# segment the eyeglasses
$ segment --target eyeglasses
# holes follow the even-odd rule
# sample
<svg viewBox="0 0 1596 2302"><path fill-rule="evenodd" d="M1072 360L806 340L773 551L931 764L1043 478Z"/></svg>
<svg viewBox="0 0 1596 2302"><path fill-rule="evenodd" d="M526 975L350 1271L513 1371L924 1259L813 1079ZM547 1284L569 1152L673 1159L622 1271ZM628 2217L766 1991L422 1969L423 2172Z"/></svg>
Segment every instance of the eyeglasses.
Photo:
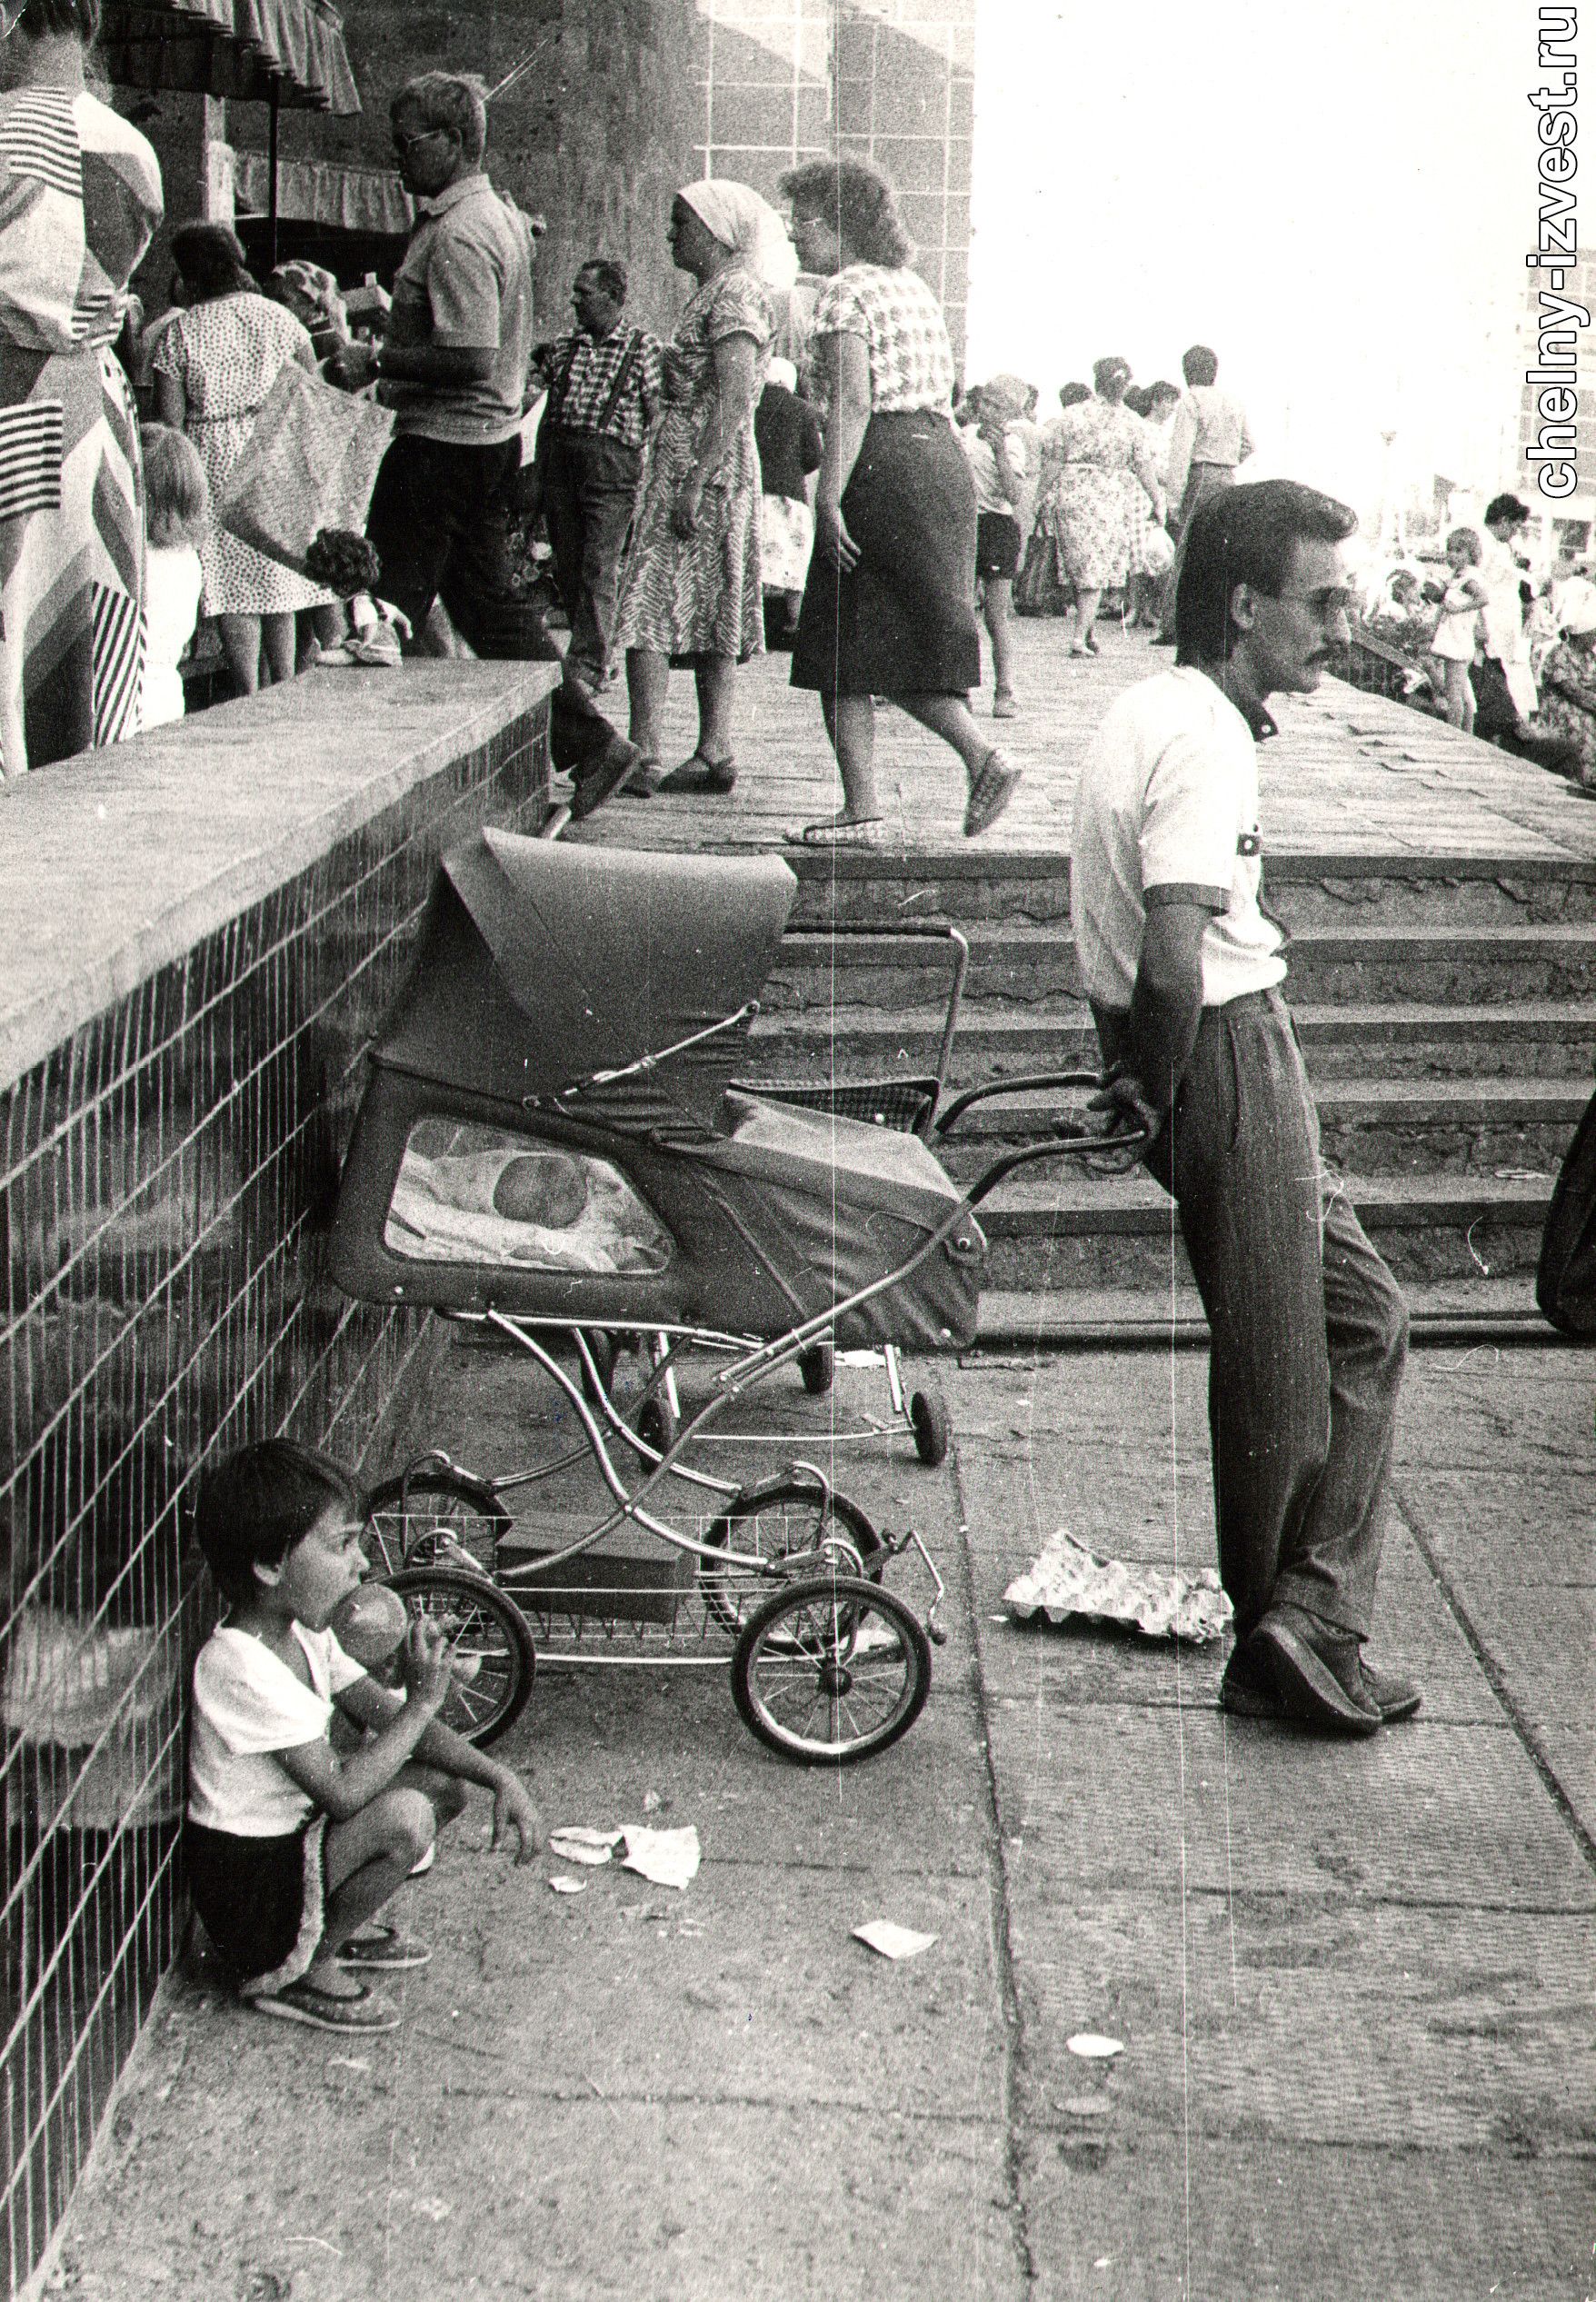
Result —
<svg viewBox="0 0 1596 2302"><path fill-rule="evenodd" d="M1329 623L1339 615L1350 615L1356 600L1356 593L1350 589L1332 587L1310 593L1285 591L1262 595L1282 601L1289 601L1306 605L1322 623Z"/></svg>
<svg viewBox="0 0 1596 2302"><path fill-rule="evenodd" d="M413 147L440 135L454 135L456 131L445 125L434 125L420 131L404 133L394 130L392 134L392 145L402 159L407 158Z"/></svg>

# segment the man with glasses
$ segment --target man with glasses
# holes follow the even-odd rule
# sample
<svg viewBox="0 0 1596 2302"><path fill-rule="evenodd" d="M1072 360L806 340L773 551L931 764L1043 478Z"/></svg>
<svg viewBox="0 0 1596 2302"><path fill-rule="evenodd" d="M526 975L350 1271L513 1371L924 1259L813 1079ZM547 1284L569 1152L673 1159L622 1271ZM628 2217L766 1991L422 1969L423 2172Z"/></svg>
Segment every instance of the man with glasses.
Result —
<svg viewBox="0 0 1596 2302"><path fill-rule="evenodd" d="M1177 666L1121 696L1091 745L1076 794L1072 855L1072 910L1079 962L1112 1082L1102 1101L1150 1129L1145 1164L1172 1196L1211 1329L1210 1415L1220 1574L1235 1610L1236 1643L1220 1690L1222 1707L1243 1717L1288 1718L1322 1732L1365 1736L1419 1709L1417 1689L1366 1665L1396 1404L1405 1362L1408 1320L1401 1294L1321 1157L1318 1121L1283 995L1283 934L1262 909L1256 746L1277 732L1266 707L1272 693L1311 693L1348 637L1349 587L1340 549L1357 523L1349 508L1296 483L1271 481L1217 493L1194 513L1176 603Z"/></svg>
<svg viewBox="0 0 1596 2302"><path fill-rule="evenodd" d="M385 332L378 346L348 345L334 364L338 380L355 389L376 375L381 401L396 411L395 434L378 472L366 531L382 561L382 593L409 618L417 646L434 600L441 598L461 636L479 657L545 661L557 656L538 607L516 595L509 576L509 533L533 344L533 236L528 218L494 191L483 171L487 120L484 84L471 76L432 71L405 83L391 104L393 141L404 186L417 201L418 219L395 280ZM623 783L641 755L602 718L580 683L566 681L551 700L551 746L555 764L575 777L573 814L586 815Z"/></svg>

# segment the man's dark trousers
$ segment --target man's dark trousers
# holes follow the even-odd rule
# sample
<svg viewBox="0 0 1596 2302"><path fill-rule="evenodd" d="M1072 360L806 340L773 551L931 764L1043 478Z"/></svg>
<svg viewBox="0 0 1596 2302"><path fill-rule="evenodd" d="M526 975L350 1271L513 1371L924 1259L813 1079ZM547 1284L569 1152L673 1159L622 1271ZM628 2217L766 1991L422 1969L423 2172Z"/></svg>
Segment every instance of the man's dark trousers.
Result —
<svg viewBox="0 0 1596 2302"><path fill-rule="evenodd" d="M393 442L380 467L368 516L367 535L384 563L379 594L404 611L414 629L407 652L420 652L421 636L434 599L441 598L461 635L477 656L496 660L555 661L560 657L537 603L515 596L509 579L508 530L513 484L521 463L519 436L494 446L468 446L404 434ZM578 683L565 683L551 698L551 753L554 766L581 779L600 769L621 739Z"/></svg>
<svg viewBox="0 0 1596 2302"><path fill-rule="evenodd" d="M1361 1639L1370 1632L1397 1401L1405 1363L1408 1321L1402 1297L1337 1182L1322 1169L1318 1122L1289 1014L1280 992L1266 991L1203 1010L1197 1042L1170 1119L1148 1154L1147 1166L1172 1194L1211 1329L1210 1413L1220 1571L1242 1639L1270 1606L1289 1602Z"/></svg>
<svg viewBox="0 0 1596 2302"><path fill-rule="evenodd" d="M554 559L555 580L571 621L570 666L596 683L608 668L613 642L620 563L633 517L641 467L641 451L614 439L554 427L544 461L543 507Z"/></svg>

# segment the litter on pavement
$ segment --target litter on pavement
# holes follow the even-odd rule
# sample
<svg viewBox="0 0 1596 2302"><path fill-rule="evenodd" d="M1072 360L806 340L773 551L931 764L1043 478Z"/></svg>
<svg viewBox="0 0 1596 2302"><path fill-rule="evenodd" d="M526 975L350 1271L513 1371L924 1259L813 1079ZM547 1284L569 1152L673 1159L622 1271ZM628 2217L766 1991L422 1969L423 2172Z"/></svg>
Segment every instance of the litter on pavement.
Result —
<svg viewBox="0 0 1596 2302"><path fill-rule="evenodd" d="M1034 1563L1005 1589L1003 1602L1018 1619L1028 1621L1039 1614L1057 1626L1078 1615L1138 1629L1149 1636L1202 1644L1218 1637L1229 1627L1232 1609L1213 1570L1165 1570L1149 1564L1101 1558L1062 1529L1050 1537Z"/></svg>
<svg viewBox="0 0 1596 2302"><path fill-rule="evenodd" d="M885 1958L898 1960L916 1956L932 1947L939 1938L936 1934L919 1933L887 1919L868 1921L853 1930L855 1937Z"/></svg>
<svg viewBox="0 0 1596 2302"><path fill-rule="evenodd" d="M587 1882L562 1876L551 1876L547 1882L552 1890L561 1895L576 1895L586 1891Z"/></svg>
<svg viewBox="0 0 1596 2302"><path fill-rule="evenodd" d="M642 1827L627 1827L622 1834L625 1843L624 1867L660 1885L683 1890L700 1868L701 1852L696 1828L691 1825L682 1829L657 1830Z"/></svg>
<svg viewBox="0 0 1596 2302"><path fill-rule="evenodd" d="M596 1867L609 1862L623 1834L618 1829L606 1832L581 1827L569 1827L557 1829L551 1834L549 1844L551 1853L562 1859L578 1864Z"/></svg>
<svg viewBox="0 0 1596 2302"><path fill-rule="evenodd" d="M1117 2056L1123 2051L1122 2042L1113 2038L1089 2032L1072 2035L1066 2041L1067 2049L1073 2055L1084 2059L1107 2059Z"/></svg>

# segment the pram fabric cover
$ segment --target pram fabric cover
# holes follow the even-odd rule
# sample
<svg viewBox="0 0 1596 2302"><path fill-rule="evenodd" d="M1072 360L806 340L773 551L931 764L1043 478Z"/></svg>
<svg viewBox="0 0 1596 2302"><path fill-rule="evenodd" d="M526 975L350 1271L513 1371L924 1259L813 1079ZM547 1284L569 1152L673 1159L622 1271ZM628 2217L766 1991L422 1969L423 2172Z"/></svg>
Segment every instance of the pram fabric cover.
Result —
<svg viewBox="0 0 1596 2302"><path fill-rule="evenodd" d="M775 962L797 883L781 858L686 856L551 843L488 829L443 857L409 976L374 1047L372 1074L346 1159L332 1240L333 1276L353 1296L611 1326L699 1326L732 1333L777 1337L902 1266L963 1201L933 1153L915 1137L770 1102L730 1084L747 1065L747 1014ZM908 1276L839 1324L837 1340L948 1349L973 1333L985 1241L967 1208L951 1234Z"/></svg>

